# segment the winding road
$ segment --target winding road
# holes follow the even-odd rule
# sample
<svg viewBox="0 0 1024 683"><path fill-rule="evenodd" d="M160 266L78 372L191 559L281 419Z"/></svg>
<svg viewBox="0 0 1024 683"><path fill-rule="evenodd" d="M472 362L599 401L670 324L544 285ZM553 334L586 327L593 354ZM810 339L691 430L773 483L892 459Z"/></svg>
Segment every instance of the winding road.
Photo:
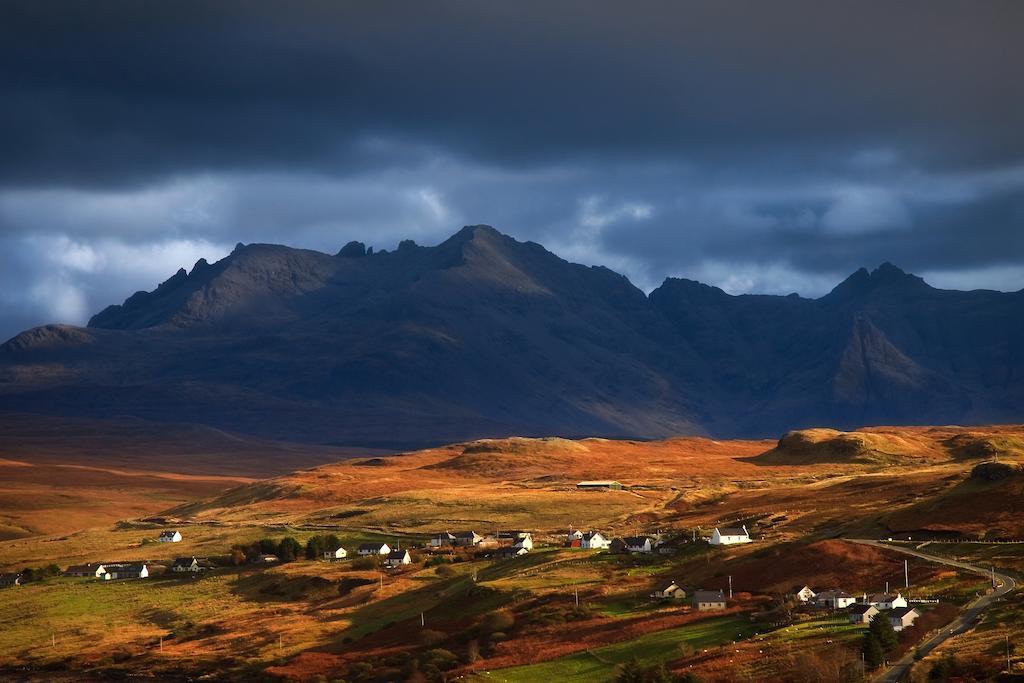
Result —
<svg viewBox="0 0 1024 683"><path fill-rule="evenodd" d="M990 607L993 602L1013 592L1016 588L1016 581L1010 576L995 572L996 589L979 597L969 604L953 621L938 632L912 649L902 658L874 679L878 683L896 683L904 678L913 664L915 652L928 653L953 636L961 634L973 627L983 612ZM896 546L878 541L863 539L845 539L855 543L872 546L901 553L988 577L992 576L991 570L962 562L929 554L916 550Z"/></svg>

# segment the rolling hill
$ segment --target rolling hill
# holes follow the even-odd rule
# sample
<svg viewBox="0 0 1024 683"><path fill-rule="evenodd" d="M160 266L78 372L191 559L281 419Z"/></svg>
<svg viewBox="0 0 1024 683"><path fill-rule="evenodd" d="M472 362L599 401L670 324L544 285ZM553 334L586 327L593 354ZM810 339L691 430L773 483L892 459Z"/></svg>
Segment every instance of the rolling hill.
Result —
<svg viewBox="0 0 1024 683"><path fill-rule="evenodd" d="M86 328L55 325L28 330L0 346L0 410L87 417L131 416L152 421L189 422L268 438L401 449L487 437L534 436L660 438L676 434L756 438L823 424L846 430L865 424L973 424L1014 421L1024 417L1024 293L940 291L891 265L856 272L820 300L789 296L734 296L700 283L672 278L648 295L611 270L568 263L534 243L521 243L486 226L470 226L433 248L405 241L394 252L373 252L353 242L334 255L274 245L240 245L221 261L180 271L151 292L140 292L94 316Z"/></svg>

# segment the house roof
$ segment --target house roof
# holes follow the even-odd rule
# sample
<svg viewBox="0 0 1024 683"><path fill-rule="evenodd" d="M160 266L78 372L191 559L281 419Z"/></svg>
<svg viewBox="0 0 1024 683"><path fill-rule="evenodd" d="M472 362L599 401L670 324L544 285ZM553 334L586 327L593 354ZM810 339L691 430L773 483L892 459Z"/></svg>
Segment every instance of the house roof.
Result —
<svg viewBox="0 0 1024 683"><path fill-rule="evenodd" d="M198 562L195 557L178 557L173 562L172 566L190 566L194 563Z"/></svg>
<svg viewBox="0 0 1024 683"><path fill-rule="evenodd" d="M444 538L451 539L456 538L459 536L451 534L449 531L444 531L434 535L433 539L434 538Z"/></svg>
<svg viewBox="0 0 1024 683"><path fill-rule="evenodd" d="M460 531L455 534L455 538L474 538L480 535L473 531Z"/></svg>
<svg viewBox="0 0 1024 683"><path fill-rule="evenodd" d="M878 611L874 605L857 603L853 605L849 608L850 614L864 614L872 610Z"/></svg>
<svg viewBox="0 0 1024 683"><path fill-rule="evenodd" d="M643 546L646 542L650 542L652 540L650 537L642 536L635 537L627 537L623 539L627 546Z"/></svg>
<svg viewBox="0 0 1024 683"><path fill-rule="evenodd" d="M384 546L388 544L381 542L379 543L364 543L359 545L359 550L380 550Z"/></svg>
<svg viewBox="0 0 1024 683"><path fill-rule="evenodd" d="M100 563L95 563L93 564L73 565L68 567L65 573L93 573L103 565Z"/></svg>
<svg viewBox="0 0 1024 683"><path fill-rule="evenodd" d="M744 528L730 527L725 527L723 528L717 528L720 535L725 536L745 536L749 534Z"/></svg>
<svg viewBox="0 0 1024 683"><path fill-rule="evenodd" d="M112 563L102 565L107 571L108 573L117 572L140 572L147 567L144 563Z"/></svg>
<svg viewBox="0 0 1024 683"><path fill-rule="evenodd" d="M721 602L725 601L724 591L720 590L698 590L694 592L694 602Z"/></svg>
<svg viewBox="0 0 1024 683"><path fill-rule="evenodd" d="M664 587L660 590L663 592L667 592L667 591L679 589L680 587L675 581L671 581L671 582L667 584L663 584Z"/></svg>
<svg viewBox="0 0 1024 683"><path fill-rule="evenodd" d="M590 540L597 536L604 538L603 534L597 531L589 531L582 535L583 540Z"/></svg>
<svg viewBox="0 0 1024 683"><path fill-rule="evenodd" d="M888 613L890 618L894 618L901 619L912 612L916 614L919 614L915 608L909 606L903 607L895 608Z"/></svg>
<svg viewBox="0 0 1024 683"><path fill-rule="evenodd" d="M176 530L166 530L168 531L163 531L160 533L160 537L172 537L178 533L180 533Z"/></svg>
<svg viewBox="0 0 1024 683"><path fill-rule="evenodd" d="M897 595L888 594L882 593L876 593L868 596L869 602L890 602L898 597Z"/></svg>
<svg viewBox="0 0 1024 683"><path fill-rule="evenodd" d="M405 556L408 555L408 550L404 549L395 549L390 551L388 555L388 559L404 559Z"/></svg>

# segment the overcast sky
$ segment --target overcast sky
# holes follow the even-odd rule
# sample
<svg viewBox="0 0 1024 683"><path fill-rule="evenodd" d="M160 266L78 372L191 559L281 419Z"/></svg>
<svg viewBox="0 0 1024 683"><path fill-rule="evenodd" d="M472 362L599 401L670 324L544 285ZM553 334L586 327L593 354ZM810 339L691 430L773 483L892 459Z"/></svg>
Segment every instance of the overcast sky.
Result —
<svg viewBox="0 0 1024 683"><path fill-rule="evenodd" d="M404 237L433 245L466 224L486 223L518 238L535 240L569 260L611 266L648 291L668 276L692 277L736 292L823 294L856 268L891 261L941 287L1018 290L1024 283L1024 2L720 2L329 2L122 2L56 3L7 0L0 5L0 338L45 322L83 323L94 312L205 258L213 262L239 242L274 242L334 252L352 238L388 250Z"/></svg>

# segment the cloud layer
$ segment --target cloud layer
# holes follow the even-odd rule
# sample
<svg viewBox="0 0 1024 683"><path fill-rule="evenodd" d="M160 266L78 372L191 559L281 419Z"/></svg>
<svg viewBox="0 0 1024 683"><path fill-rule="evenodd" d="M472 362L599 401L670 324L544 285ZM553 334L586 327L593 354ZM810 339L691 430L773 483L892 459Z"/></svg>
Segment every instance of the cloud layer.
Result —
<svg viewBox="0 0 1024 683"><path fill-rule="evenodd" d="M433 244L467 223L488 223L519 238L539 241L568 259L611 266L648 290L670 274L700 279L732 291L822 294L853 269L890 260L942 286L1019 289L1024 260L1024 88L1024 5L986 0L981 3L640 3L568 2L503 6L490 3L205 3L72 5L55 14L36 2L8 3L0 36L0 337L46 321L83 322L89 314L204 258L212 261L240 242L268 241L333 251L352 238L389 249L404 237Z"/></svg>

